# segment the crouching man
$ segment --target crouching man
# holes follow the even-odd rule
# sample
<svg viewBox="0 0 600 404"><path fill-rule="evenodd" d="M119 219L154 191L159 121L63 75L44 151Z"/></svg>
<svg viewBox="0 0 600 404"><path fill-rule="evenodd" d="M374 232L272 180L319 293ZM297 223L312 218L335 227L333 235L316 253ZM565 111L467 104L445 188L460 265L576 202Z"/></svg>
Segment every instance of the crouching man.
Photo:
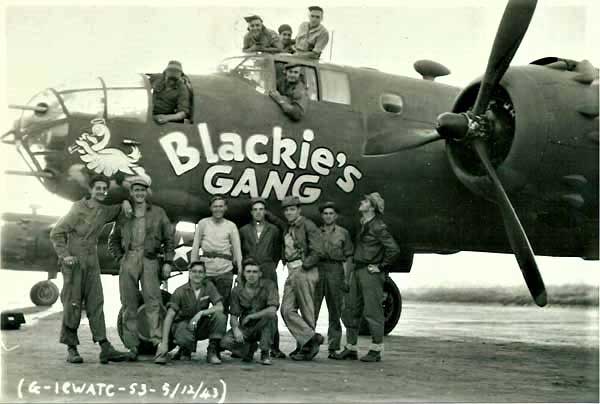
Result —
<svg viewBox="0 0 600 404"><path fill-rule="evenodd" d="M261 352L260 362L264 365L271 365L270 352L277 327L277 311L279 304L279 298L277 286L272 280L263 278L260 266L253 258L246 258L243 263L243 269L242 282L233 289L231 297L230 318L231 328L222 341L222 348L228 350L243 351L243 361L248 362L252 361L256 350L259 345Z"/></svg>
<svg viewBox="0 0 600 404"><path fill-rule="evenodd" d="M176 289L167 305L168 309L163 325L162 340L158 347L155 358L155 364L167 364L168 345L170 333L173 333L175 344L179 346L181 360L190 360L198 342L209 338L209 343L207 351L207 362L211 364L220 364L218 349L226 329L226 317L223 313L222 299L212 282L207 280L205 267L203 262L197 261L191 264L189 271L189 282Z"/></svg>

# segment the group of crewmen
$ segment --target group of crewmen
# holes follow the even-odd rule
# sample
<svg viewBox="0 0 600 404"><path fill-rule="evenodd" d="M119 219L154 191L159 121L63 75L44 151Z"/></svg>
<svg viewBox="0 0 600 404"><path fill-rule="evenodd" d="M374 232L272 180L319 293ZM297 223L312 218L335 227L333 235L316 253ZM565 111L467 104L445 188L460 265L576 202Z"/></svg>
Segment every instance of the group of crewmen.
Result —
<svg viewBox="0 0 600 404"><path fill-rule="evenodd" d="M127 178L131 197L118 205L104 205L110 179L99 174L90 180L88 197L76 202L51 231L51 240L57 253L64 281L61 298L64 307L60 342L67 345L67 363L84 362L77 349L79 343L77 332L84 304L94 342L101 344L100 362L137 361L140 342L137 316L146 315L148 338L156 347L155 363L164 364L170 359L190 360L198 341L208 339L207 363L221 364L221 352L228 350L234 356L250 363L260 347L260 364L271 365L273 358L286 358L279 346L277 309L296 342L296 349L288 355L296 361L310 361L317 355L325 337L314 331L322 302L326 300L329 313L328 342L329 358L336 360L356 360L358 332L362 317L366 320L373 340L368 353L359 359L369 362L381 360L384 333L383 290L386 271L401 251L383 221L384 201L378 192L365 195L359 204L360 228L353 243L347 230L336 223L340 208L333 202L324 202L319 208L323 223L320 228L302 214L302 205L298 196L286 196L281 204L285 221L267 210L265 199L255 198L249 202L250 223L240 228L224 217L227 210L227 199L222 195L213 195L209 202L211 216L200 220L196 225L189 268L189 281L175 290L168 303L166 317L161 317L161 280L169 279L174 257L174 230L164 210L148 199L150 184L147 178L139 176ZM122 339L129 352L118 351L107 341L103 309L103 295L97 249L98 238L104 225L114 221L109 240L109 251L120 264L119 290L123 312ZM280 306L276 269L280 259L288 270ZM341 351L341 318L347 331L345 348ZM140 315L139 283L145 308ZM179 347L174 355L168 356L173 344ZM226 331L228 315L231 328ZM235 269L239 273L234 283Z"/></svg>
<svg viewBox="0 0 600 404"><path fill-rule="evenodd" d="M322 25L323 9L318 6L310 6L309 11L309 20L301 24L295 39L292 39L292 28L287 24L281 25L278 30L279 34L265 27L262 18L257 15L244 17L248 25L248 31L243 38L243 52L248 53L260 52L273 53L289 53L298 57L318 59L329 40L329 34L326 28ZM172 59L168 64L163 73L149 76L152 87L153 107L153 116L156 123L163 124L170 122L182 123L191 117L191 84L183 71L181 62ZM269 92L269 96L279 105L285 115L295 121L299 121L306 112L308 97L306 85L304 81L301 64L289 63L284 66L284 75L277 81L277 89Z"/></svg>

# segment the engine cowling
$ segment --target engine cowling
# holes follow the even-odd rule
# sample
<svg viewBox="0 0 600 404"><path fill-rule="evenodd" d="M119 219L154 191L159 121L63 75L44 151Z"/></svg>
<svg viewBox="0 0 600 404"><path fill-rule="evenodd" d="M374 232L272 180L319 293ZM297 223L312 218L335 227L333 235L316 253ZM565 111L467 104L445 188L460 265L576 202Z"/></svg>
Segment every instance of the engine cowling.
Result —
<svg viewBox="0 0 600 404"><path fill-rule="evenodd" d="M491 101L488 115L494 123L494 130L488 144L491 159L507 192L518 199L522 197L559 205L567 205L598 219L598 71L585 61L560 64L552 63L557 58L548 58L549 66L532 65L510 68L504 76ZM485 198L493 195L491 184L472 149L456 141L448 140L447 152L451 167L459 180L473 192ZM480 83L478 79L463 90L455 102L453 112L465 112L474 105Z"/></svg>

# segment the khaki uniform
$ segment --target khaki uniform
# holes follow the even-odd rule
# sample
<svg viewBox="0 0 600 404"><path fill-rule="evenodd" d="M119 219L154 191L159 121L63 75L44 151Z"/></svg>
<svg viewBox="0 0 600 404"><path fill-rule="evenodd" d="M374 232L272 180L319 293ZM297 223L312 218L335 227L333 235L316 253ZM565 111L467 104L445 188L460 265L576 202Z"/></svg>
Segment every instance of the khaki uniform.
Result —
<svg viewBox="0 0 600 404"><path fill-rule="evenodd" d="M342 227L334 225L332 230L328 230L324 227L321 228L322 247L323 255L319 263L319 280L316 287L315 296L315 313L316 317L315 322L318 321L318 317L323 299L326 300L329 315L328 338L329 350L339 350L342 332L340 318L342 313L343 305L345 278L343 263L352 256L353 250L353 245L348 231Z"/></svg>
<svg viewBox="0 0 600 404"><path fill-rule="evenodd" d="M119 284L121 303L123 307L123 341L125 346L130 349L136 348L139 344L139 339L137 327L137 317L139 304L138 297L140 280L147 319L150 339L155 345L162 341L162 320L160 316L160 306L162 302L160 287L160 269L157 255L163 251L167 262L172 261L174 253L173 229L169 220L162 208L146 202L146 210L143 217L137 217L127 218L123 215L119 216L109 237L109 249L111 253L120 263Z"/></svg>
<svg viewBox="0 0 600 404"><path fill-rule="evenodd" d="M284 250L283 257L288 269L288 277L285 282L281 306L281 313L287 327L301 348L315 335L315 315L314 306L315 288L319 278L318 266L321 244L320 231L312 221L300 216L294 223L288 225L284 235ZM301 261L302 265L298 267L294 264Z"/></svg>
<svg viewBox="0 0 600 404"><path fill-rule="evenodd" d="M103 294L97 250L98 238L105 224L114 221L117 217L121 209L121 205L90 207L88 199L83 199L74 203L67 215L61 218L51 232L50 237L59 258L59 263L63 276L64 281L61 293L61 300L63 304L63 315L60 342L69 345L79 345L79 340L77 334L77 330L80 323L82 306L84 304L94 342L106 340L105 320L103 310ZM77 264L70 266L65 265L63 261L66 256L73 256L77 258Z"/></svg>

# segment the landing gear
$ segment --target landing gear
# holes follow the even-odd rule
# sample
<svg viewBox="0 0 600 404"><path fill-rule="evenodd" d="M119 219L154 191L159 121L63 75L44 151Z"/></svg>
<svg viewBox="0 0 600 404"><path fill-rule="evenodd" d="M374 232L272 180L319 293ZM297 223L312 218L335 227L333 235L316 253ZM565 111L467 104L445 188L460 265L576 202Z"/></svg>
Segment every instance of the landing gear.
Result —
<svg viewBox="0 0 600 404"><path fill-rule="evenodd" d="M384 335L388 335L395 327L400 319L402 308L402 300L400 291L394 281L387 275L384 285L384 298L382 304L384 311L384 316L385 320L384 327ZM359 329L359 335L370 335L368 325L365 319L363 317Z"/></svg>
<svg viewBox="0 0 600 404"><path fill-rule="evenodd" d="M148 325L147 319L145 311L145 307L141 293L139 293L138 298L139 304L137 314L137 321L138 337L140 341L138 348L138 353L141 355L155 355L157 347L153 345L149 338ZM161 324L165 317L166 313L166 306L171 297L170 293L164 290L161 290L162 298L162 303L160 307L160 312ZM121 306L117 320L117 330L121 341L125 344L123 337L123 309ZM175 347L173 341L169 340L169 351Z"/></svg>
<svg viewBox="0 0 600 404"><path fill-rule="evenodd" d="M35 284L31 289L30 294L30 298L33 303L38 306L52 306L58 299L60 293L58 288L50 279L45 281L41 281Z"/></svg>

